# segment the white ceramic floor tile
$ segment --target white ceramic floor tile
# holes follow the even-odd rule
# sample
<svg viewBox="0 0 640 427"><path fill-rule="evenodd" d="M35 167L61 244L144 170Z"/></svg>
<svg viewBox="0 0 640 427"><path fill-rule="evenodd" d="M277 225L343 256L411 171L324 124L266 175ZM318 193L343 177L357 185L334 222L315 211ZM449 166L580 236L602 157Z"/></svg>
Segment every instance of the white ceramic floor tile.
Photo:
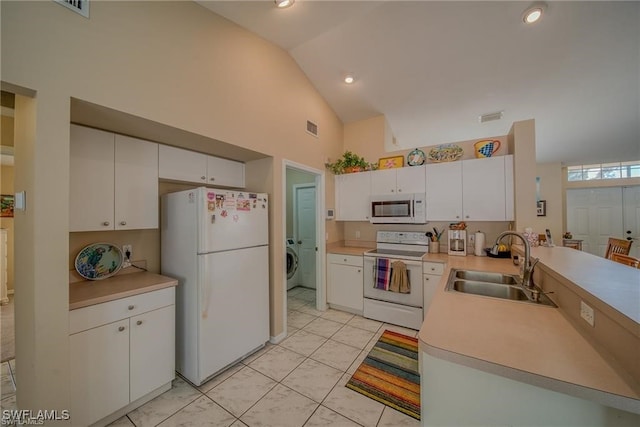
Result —
<svg viewBox="0 0 640 427"><path fill-rule="evenodd" d="M305 425L305 427L332 427L330 426L339 427L359 427L359 424L358 424L335 412L321 405L315 412Z"/></svg>
<svg viewBox="0 0 640 427"><path fill-rule="evenodd" d="M347 370L347 374L349 374L353 375L357 369L367 356L369 352L369 350L362 350L358 356Z"/></svg>
<svg viewBox="0 0 640 427"><path fill-rule="evenodd" d="M309 357L312 359L330 366L342 371L346 371L361 351L356 348L331 340L331 339L326 342Z"/></svg>
<svg viewBox="0 0 640 427"><path fill-rule="evenodd" d="M309 356L323 344L327 339L323 337L303 330L298 330L297 332L289 337L279 344L280 346L305 356Z"/></svg>
<svg viewBox="0 0 640 427"><path fill-rule="evenodd" d="M265 395L272 388L277 384L274 380L260 373L249 367L245 367L217 386L207 393L208 396L225 409L237 417L241 415Z"/></svg>
<svg viewBox="0 0 640 427"><path fill-rule="evenodd" d="M383 332L386 328L386 330L390 330L396 332L412 337L416 337L418 333L418 331L416 330L403 327L391 324L386 323L380 328Z"/></svg>
<svg viewBox="0 0 640 427"><path fill-rule="evenodd" d="M347 325L345 325L330 338L334 340L351 346L356 347L361 350L364 349L367 344L374 335L374 333L366 330L357 328Z"/></svg>
<svg viewBox="0 0 640 427"><path fill-rule="evenodd" d="M282 385L277 385L263 398L240 418L246 425L253 426L294 427L302 427L319 405L310 399Z"/></svg>
<svg viewBox="0 0 640 427"><path fill-rule="evenodd" d="M219 384L243 368L245 366L241 363L237 363L224 371L205 383L198 387L197 387L202 393L206 393Z"/></svg>
<svg viewBox="0 0 640 427"><path fill-rule="evenodd" d="M290 325L287 325L287 335L288 337L292 335L301 329L297 328L296 328Z"/></svg>
<svg viewBox="0 0 640 427"><path fill-rule="evenodd" d="M238 419L230 426L233 427L250 427L248 426Z"/></svg>
<svg viewBox="0 0 640 427"><path fill-rule="evenodd" d="M3 410L17 410L17 404L16 397L17 396L13 395L12 396L4 398L5 399L0 400L0 409Z"/></svg>
<svg viewBox="0 0 640 427"><path fill-rule="evenodd" d="M15 395L16 391L15 385L14 385L8 362L3 362L0 366L0 399L4 399Z"/></svg>
<svg viewBox="0 0 640 427"><path fill-rule="evenodd" d="M323 402L323 405L344 416L366 427L376 427L385 406L378 402L352 390L344 386L350 377L350 375L344 375L339 381Z"/></svg>
<svg viewBox="0 0 640 427"><path fill-rule="evenodd" d="M302 299L307 301L310 302L315 302L316 298L316 290L314 289L305 289L304 291L297 295L296 294L296 298Z"/></svg>
<svg viewBox="0 0 640 427"><path fill-rule="evenodd" d="M300 308L308 304L310 302L299 298L293 297L287 299L287 309L290 310L295 310Z"/></svg>
<svg viewBox="0 0 640 427"><path fill-rule="evenodd" d="M250 363L268 352L274 348L274 345L268 342L267 342L265 346L251 355L242 360L241 363L245 364L246 365L250 364Z"/></svg>
<svg viewBox="0 0 640 427"><path fill-rule="evenodd" d="M314 303L308 303L303 306L296 309L298 310L298 311L318 317L320 316L325 313L316 309L316 304Z"/></svg>
<svg viewBox="0 0 640 427"><path fill-rule="evenodd" d="M334 334L345 325L337 322L322 318L317 318L311 322L302 329L305 331L328 338Z"/></svg>
<svg viewBox="0 0 640 427"><path fill-rule="evenodd" d="M418 427L421 425L420 421L416 419L405 414L395 410L387 406L385 406L382 416L376 427Z"/></svg>
<svg viewBox="0 0 640 427"><path fill-rule="evenodd" d="M321 402L331 390L341 377L343 373L339 370L315 361L311 359L307 359L284 379L282 383L305 396L310 398L317 402Z"/></svg>
<svg viewBox="0 0 640 427"><path fill-rule="evenodd" d="M287 296L290 297L297 295L305 291L306 289L302 287L297 286L287 291Z"/></svg>
<svg viewBox="0 0 640 427"><path fill-rule="evenodd" d="M177 426L192 427L205 426L228 427L236 421L236 417L229 413L206 396L205 395L193 402L160 424L159 427L179 427Z"/></svg>
<svg viewBox="0 0 640 427"><path fill-rule="evenodd" d="M250 367L275 380L280 381L284 378L298 366L301 364L305 357L291 350L278 346L275 347L275 348L260 357L249 364Z"/></svg>
<svg viewBox="0 0 640 427"><path fill-rule="evenodd" d="M138 427L155 426L166 419L173 414L201 396L201 393L181 378L177 377L173 382L171 389L140 407L127 414L133 423Z"/></svg>
<svg viewBox="0 0 640 427"><path fill-rule="evenodd" d="M311 315L296 311L292 311L291 314L287 314L287 324L297 328L303 328L312 321L316 319L316 317Z"/></svg>
<svg viewBox="0 0 640 427"><path fill-rule="evenodd" d="M135 427L133 423L131 422L127 416L124 416L108 425L108 427Z"/></svg>
<svg viewBox="0 0 640 427"><path fill-rule="evenodd" d="M377 332L380 327L384 324L381 322L359 316L354 316L347 324L350 326L366 330L372 332Z"/></svg>
<svg viewBox="0 0 640 427"><path fill-rule="evenodd" d="M333 309L329 309L320 317L330 320L341 323L346 323L351 320L354 316L354 314L349 313Z"/></svg>

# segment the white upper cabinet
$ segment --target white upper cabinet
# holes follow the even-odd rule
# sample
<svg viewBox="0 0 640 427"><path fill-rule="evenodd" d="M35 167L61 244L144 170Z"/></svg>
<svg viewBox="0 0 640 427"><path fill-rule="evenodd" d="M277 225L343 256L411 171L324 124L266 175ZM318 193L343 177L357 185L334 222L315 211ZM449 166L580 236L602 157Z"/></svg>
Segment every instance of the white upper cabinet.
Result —
<svg viewBox="0 0 640 427"><path fill-rule="evenodd" d="M164 179L196 183L207 185L227 187L244 188L245 184L245 163L219 158L205 154L179 148L161 145L159 152L159 177Z"/></svg>
<svg viewBox="0 0 640 427"><path fill-rule="evenodd" d="M244 163L211 156L207 156L207 182L209 185L244 188L245 186L245 167Z"/></svg>
<svg viewBox="0 0 640 427"><path fill-rule="evenodd" d="M467 160L456 162L433 164L427 165L426 175L427 187L426 191L427 199L427 220L453 221L508 221L513 220L514 212L513 203L513 155Z"/></svg>
<svg viewBox="0 0 640 427"><path fill-rule="evenodd" d="M376 195L406 193L425 193L425 166L415 166L413 167L407 167L372 171L371 184L372 194Z"/></svg>
<svg viewBox="0 0 640 427"><path fill-rule="evenodd" d="M158 228L158 144L81 126L71 125L70 137L70 231L98 231Z"/></svg>
<svg viewBox="0 0 640 427"><path fill-rule="evenodd" d="M159 202L158 187L158 144L151 142L116 134L115 139L115 191L114 217L116 230L141 229L158 228L158 206Z"/></svg>
<svg viewBox="0 0 640 427"><path fill-rule="evenodd" d="M159 151L159 177L165 179L189 182L198 182L203 184L207 184L207 156L204 154L160 144Z"/></svg>
<svg viewBox="0 0 640 427"><path fill-rule="evenodd" d="M462 162L448 162L446 163L436 163L428 164L426 168L426 214L427 220L436 221L462 220Z"/></svg>
<svg viewBox="0 0 640 427"><path fill-rule="evenodd" d="M369 221L370 209L371 185L371 172L362 172L358 173L343 174L335 176L335 182L336 220L349 221Z"/></svg>
<svg viewBox="0 0 640 427"><path fill-rule="evenodd" d="M75 125L71 125L70 130L70 204L69 208L70 226L70 231L98 231L114 229L114 201L115 187L114 151L115 137L113 133Z"/></svg>

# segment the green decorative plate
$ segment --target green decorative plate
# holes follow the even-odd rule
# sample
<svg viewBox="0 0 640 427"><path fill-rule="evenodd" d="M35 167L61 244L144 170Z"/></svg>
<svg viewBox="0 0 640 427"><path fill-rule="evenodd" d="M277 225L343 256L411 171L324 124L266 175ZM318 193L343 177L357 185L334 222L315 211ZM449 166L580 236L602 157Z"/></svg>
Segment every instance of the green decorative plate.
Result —
<svg viewBox="0 0 640 427"><path fill-rule="evenodd" d="M108 243L96 243L87 246L80 251L76 257L75 262L75 270L84 278L90 280L99 280L107 278L114 275L120 270L123 260L123 256L119 247Z"/></svg>
<svg viewBox="0 0 640 427"><path fill-rule="evenodd" d="M407 164L410 166L418 166L424 164L425 160L425 153L421 150L417 148L416 148L408 154L407 159Z"/></svg>

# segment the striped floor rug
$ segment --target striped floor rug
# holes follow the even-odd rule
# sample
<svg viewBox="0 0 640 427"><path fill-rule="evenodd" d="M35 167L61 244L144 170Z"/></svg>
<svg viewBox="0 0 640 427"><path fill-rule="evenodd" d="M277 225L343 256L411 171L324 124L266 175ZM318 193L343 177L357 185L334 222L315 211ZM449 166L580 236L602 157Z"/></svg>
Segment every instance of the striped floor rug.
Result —
<svg viewBox="0 0 640 427"><path fill-rule="evenodd" d="M418 367L418 345L417 338L412 338L396 332L386 330L353 375L345 386L349 388L415 418L420 420L420 379Z"/></svg>

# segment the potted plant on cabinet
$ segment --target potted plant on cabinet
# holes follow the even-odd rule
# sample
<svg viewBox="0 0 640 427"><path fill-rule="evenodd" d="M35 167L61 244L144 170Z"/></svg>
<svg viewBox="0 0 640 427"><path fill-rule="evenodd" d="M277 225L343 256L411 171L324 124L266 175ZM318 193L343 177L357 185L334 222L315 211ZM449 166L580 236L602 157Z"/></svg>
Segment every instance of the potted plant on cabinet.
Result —
<svg viewBox="0 0 640 427"><path fill-rule="evenodd" d="M375 166L365 161L365 159L350 151L345 151L342 157L338 159L334 162L325 164L326 168L335 174L351 173L374 169Z"/></svg>

